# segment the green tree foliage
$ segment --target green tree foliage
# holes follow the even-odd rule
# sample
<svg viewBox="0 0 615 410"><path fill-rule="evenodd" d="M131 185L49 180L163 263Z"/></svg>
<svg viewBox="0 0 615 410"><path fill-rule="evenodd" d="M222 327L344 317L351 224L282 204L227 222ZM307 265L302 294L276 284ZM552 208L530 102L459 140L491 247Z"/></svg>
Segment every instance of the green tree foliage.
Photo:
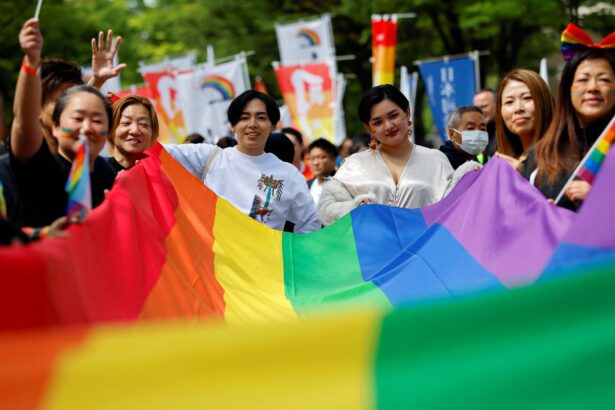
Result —
<svg viewBox="0 0 615 410"><path fill-rule="evenodd" d="M498 77L512 68L520 66L536 70L541 57L557 51L561 31L570 20L578 19L582 7L596 7L600 2L593 0L486 0L480 1L458 0L451 2L432 0L244 0L44 0L40 18L45 40L43 55L69 59L89 66L90 54L90 40L100 30L111 28L124 39L120 52L120 60L129 66L121 75L124 86L142 82L137 70L139 61L153 62L195 50L200 61L205 61L207 44L213 44L217 58L229 56L242 51L255 51L248 59L251 77L258 75L263 77L270 92L280 99L271 62L279 59L274 24L312 18L324 13L331 13L337 55L355 55L355 60L338 62L338 69L349 77L345 101L348 129L353 134L361 130L355 112L359 97L371 84L371 38L370 15L378 13L417 13L416 19L399 19L397 58L397 67L405 65L411 68L415 60L448 54L464 53L475 49L490 52L481 61L482 76L493 80L490 85L496 85ZM36 0L25 2L0 2L0 45L0 91L10 99L21 60L17 36L24 21L33 14ZM615 27L614 15L603 11L596 11L578 21L598 33L607 34Z"/></svg>

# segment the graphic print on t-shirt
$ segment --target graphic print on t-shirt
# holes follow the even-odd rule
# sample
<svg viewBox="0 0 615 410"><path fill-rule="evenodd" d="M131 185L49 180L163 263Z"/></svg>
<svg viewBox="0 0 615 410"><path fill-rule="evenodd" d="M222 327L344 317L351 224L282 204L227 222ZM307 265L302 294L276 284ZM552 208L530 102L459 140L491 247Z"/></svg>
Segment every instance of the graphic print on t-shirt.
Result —
<svg viewBox="0 0 615 410"><path fill-rule="evenodd" d="M264 199L258 194L255 195L249 216L264 223L269 221L271 213L273 212L271 201L272 197L276 199L279 203L282 195L284 180L277 180L273 178L273 175L269 176L262 174L257 183L257 189L266 193L266 198Z"/></svg>

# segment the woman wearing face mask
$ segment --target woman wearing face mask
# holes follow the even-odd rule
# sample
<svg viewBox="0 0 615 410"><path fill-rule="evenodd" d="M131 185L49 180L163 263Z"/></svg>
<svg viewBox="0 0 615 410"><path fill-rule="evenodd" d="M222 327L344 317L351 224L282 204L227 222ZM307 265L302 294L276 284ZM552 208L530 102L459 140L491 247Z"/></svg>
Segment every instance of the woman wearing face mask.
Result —
<svg viewBox="0 0 615 410"><path fill-rule="evenodd" d="M21 46L25 55L16 88L14 106L13 138L10 143L10 161L23 206L24 218L23 225L33 227L40 227L48 225L66 214L68 197L65 187L75 155L80 147L79 134L85 135L90 145L90 172L92 195L92 206L98 206L104 199L104 191L111 188L114 180L114 174L103 158L98 156L105 144L105 139L111 123L111 105L97 89L84 85L74 86L65 91L56 102L51 118L52 122L51 130L58 143L58 154L53 154L44 138L39 119L41 112L41 82L39 66L41 61L42 38L37 19L30 19L24 25L19 37Z"/></svg>
<svg viewBox="0 0 615 410"><path fill-rule="evenodd" d="M529 150L545 133L552 119L554 107L554 99L546 83L537 73L522 69L515 69L503 77L500 83L497 95L496 108L496 124L497 156L506 160L517 170L521 169L522 162L527 156Z"/></svg>
<svg viewBox="0 0 615 410"><path fill-rule="evenodd" d="M555 199L566 183L579 163L584 157L615 114L615 57L613 51L599 48L586 48L575 55L568 55L569 60L564 67L559 86L557 103L553 121L545 136L536 147L535 153L531 151L522 172L547 198ZM589 192L591 186L586 181L576 180L569 184L559 205L576 211ZM568 26L567 30L583 31L577 27ZM615 32L610 37L615 37Z"/></svg>
<svg viewBox="0 0 615 410"><path fill-rule="evenodd" d="M475 161L477 156L486 148L489 141L488 134L486 130L486 121L481 109L474 106L462 106L453 111L449 117L448 126L448 130L449 140L439 148L446 155L454 169L458 169L460 165L464 164L468 161Z"/></svg>
<svg viewBox="0 0 615 410"><path fill-rule="evenodd" d="M323 188L319 202L319 214L325 226L332 223L360 205L373 203L408 208L416 208L426 206L438 201L443 197L454 171L445 155L438 151L413 144L410 138L411 126L409 102L401 92L391 85L380 85L372 88L365 93L359 104L359 117L372 138L369 150L357 153L345 159L337 173Z"/></svg>

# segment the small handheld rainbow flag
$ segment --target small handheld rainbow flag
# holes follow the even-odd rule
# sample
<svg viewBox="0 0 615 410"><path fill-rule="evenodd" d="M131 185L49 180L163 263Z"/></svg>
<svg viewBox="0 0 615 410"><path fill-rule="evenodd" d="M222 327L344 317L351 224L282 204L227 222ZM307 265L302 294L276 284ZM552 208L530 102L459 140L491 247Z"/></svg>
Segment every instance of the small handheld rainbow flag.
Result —
<svg viewBox="0 0 615 410"><path fill-rule="evenodd" d="M81 145L76 154L72 166L66 185L65 189L68 194L67 217L71 220L75 220L82 221L88 212L92 210L91 189L89 163L89 142L83 133L80 133L79 138Z"/></svg>
<svg viewBox="0 0 615 410"><path fill-rule="evenodd" d="M588 153L578 173L578 177L592 185L594 179L602 164L606 155L607 155L615 137L615 116L609 124L609 125Z"/></svg>
<svg viewBox="0 0 615 410"><path fill-rule="evenodd" d="M607 126L575 170L556 199L555 203L559 202L570 182L576 178L583 180L590 184L592 184L615 138L615 115Z"/></svg>

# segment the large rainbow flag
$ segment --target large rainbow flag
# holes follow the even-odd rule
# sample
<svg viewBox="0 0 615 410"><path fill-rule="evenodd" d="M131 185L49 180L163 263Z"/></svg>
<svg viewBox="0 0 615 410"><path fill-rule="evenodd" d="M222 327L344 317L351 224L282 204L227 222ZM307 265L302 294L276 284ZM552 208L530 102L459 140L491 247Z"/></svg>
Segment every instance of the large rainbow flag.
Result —
<svg viewBox="0 0 615 410"><path fill-rule="evenodd" d="M325 229L304 236L272 230L244 215L209 190L158 145L150 151L150 157L120 176L105 202L92 213L86 223L71 227L69 237L45 241L26 248L0 248L0 257L9 272L20 273L0 278L0 312L0 328L94 323L101 321L132 321L145 318L216 317L235 324L289 320L348 305L371 305L388 308L423 300L463 295L495 289L505 289L534 282L540 276L559 240L569 226L575 214L551 205L502 161L496 161L482 171L466 176L446 199L428 208L410 210L374 205L359 208Z"/></svg>
<svg viewBox="0 0 615 410"><path fill-rule="evenodd" d="M166 407L253 408L474 408L497 402L498 408L575 408L609 406L615 394L612 365L615 354L615 298L615 238L612 182L615 175L615 156L608 157L579 215L554 207L501 160L493 160L482 171L466 176L444 201L421 210L404 210L373 205L362 207L330 227L311 234L297 235L276 232L247 218L205 188L157 145L138 166L120 176L106 202L92 212L84 224L72 226L69 237L45 241L30 247L1 248L0 319L0 408ZM196 319L214 317L231 322L250 322L252 326L199 326L183 321L129 324L140 319ZM532 287L501 291L537 281ZM292 318L318 316L297 322Z"/></svg>

